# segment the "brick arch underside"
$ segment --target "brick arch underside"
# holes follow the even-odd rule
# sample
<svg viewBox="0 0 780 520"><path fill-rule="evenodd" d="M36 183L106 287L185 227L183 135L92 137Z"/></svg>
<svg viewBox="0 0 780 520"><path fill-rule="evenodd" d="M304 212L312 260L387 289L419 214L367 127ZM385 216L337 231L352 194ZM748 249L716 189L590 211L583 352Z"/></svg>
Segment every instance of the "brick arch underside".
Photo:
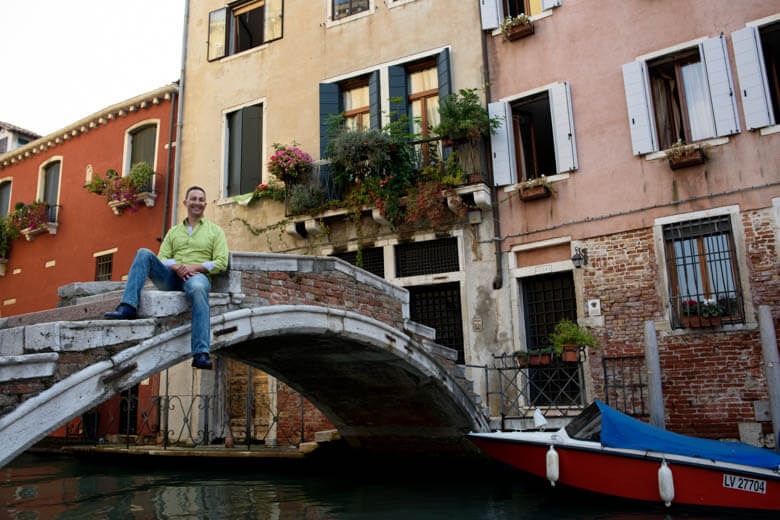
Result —
<svg viewBox="0 0 780 520"><path fill-rule="evenodd" d="M428 353L421 343L389 325L355 313L314 306L276 306L237 310L212 318L212 352L244 362L268 372L300 392L323 412L352 446L379 451L459 451L473 449L463 436L466 431L484 431L488 428L484 415L441 363ZM172 329L124 350L109 359L92 364L24 402L16 409L0 419L0 467L57 428L123 390L190 357L190 325Z"/></svg>

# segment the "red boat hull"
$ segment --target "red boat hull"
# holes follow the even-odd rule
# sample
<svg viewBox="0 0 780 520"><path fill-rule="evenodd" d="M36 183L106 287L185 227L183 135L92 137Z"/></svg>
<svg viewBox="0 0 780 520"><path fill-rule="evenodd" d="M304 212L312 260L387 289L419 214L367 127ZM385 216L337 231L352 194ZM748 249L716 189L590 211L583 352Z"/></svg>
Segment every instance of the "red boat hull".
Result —
<svg viewBox="0 0 780 520"><path fill-rule="evenodd" d="M555 445L559 460L559 483L573 487L614 496L652 502L662 502L659 491L658 471L662 461L656 457L613 455L596 449L592 450ZM672 472L674 485L674 496L673 503L699 506L759 510L780 510L780 475L768 478L763 475L666 460ZM487 455L516 468L543 478L547 477L546 456L550 445L471 437L471 441Z"/></svg>

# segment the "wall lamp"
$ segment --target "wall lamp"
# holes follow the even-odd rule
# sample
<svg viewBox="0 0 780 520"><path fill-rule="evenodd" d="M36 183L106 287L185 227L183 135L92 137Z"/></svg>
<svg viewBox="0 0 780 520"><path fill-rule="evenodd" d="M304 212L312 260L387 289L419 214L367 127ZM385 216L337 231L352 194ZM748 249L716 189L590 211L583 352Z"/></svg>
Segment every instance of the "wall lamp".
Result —
<svg viewBox="0 0 780 520"><path fill-rule="evenodd" d="M571 260L575 268L582 268L583 265L587 265L588 259L587 248L583 248L575 247L575 253L572 257Z"/></svg>

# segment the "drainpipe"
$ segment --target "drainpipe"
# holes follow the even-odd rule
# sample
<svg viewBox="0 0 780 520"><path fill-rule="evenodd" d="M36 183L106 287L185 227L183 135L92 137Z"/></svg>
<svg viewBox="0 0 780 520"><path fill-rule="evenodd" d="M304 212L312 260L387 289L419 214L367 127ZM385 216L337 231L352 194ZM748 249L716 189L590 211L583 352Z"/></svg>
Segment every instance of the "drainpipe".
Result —
<svg viewBox="0 0 780 520"><path fill-rule="evenodd" d="M176 145L175 160L173 182L173 203L171 206L171 226L175 225L178 221L178 217L177 212L179 196L179 183L182 141L182 123L185 87L185 71L187 51L187 42L189 7L189 0L185 0L184 22L182 40L182 53L179 88L176 140Z"/></svg>
<svg viewBox="0 0 780 520"><path fill-rule="evenodd" d="M171 160L173 144L174 128L174 118L175 108L177 101L177 92L174 92L171 101L171 109L169 123L169 131L167 157L166 170L166 180L164 202L164 211L162 225L162 230L161 239L164 238L168 228L168 216L170 208L171 172Z"/></svg>
<svg viewBox="0 0 780 520"><path fill-rule="evenodd" d="M503 286L503 271L502 267L501 234L498 205L498 189L495 185L493 178L492 163L492 150L488 141L487 146L489 158L488 161L488 181L491 191L491 205L494 227L494 237L496 272L493 283L494 290L500 290ZM482 30L482 36L481 40L484 72L485 96L487 105L491 102L490 91L490 84L489 65L487 49L487 37L486 32Z"/></svg>

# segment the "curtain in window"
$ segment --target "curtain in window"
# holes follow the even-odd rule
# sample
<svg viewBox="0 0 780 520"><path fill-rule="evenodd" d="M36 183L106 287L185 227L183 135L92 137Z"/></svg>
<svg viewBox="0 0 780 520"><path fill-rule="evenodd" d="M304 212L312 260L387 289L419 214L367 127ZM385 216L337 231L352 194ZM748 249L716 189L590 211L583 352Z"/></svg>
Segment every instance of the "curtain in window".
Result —
<svg viewBox="0 0 780 520"><path fill-rule="evenodd" d="M728 235L723 234L698 238L675 241L673 245L679 296L683 301L688 300L702 301L704 299L713 299L719 301L736 297L736 287Z"/></svg>
<svg viewBox="0 0 780 520"><path fill-rule="evenodd" d="M369 96L369 87L367 85L343 91L343 109L345 113L353 110L366 108L366 112L362 113L346 118L346 124L348 128L361 128L366 129L370 127L370 118L369 107L370 103Z"/></svg>
<svg viewBox="0 0 780 520"><path fill-rule="evenodd" d="M708 86L704 71L702 61L682 65L681 70L691 131L691 141L695 141L708 138L715 135L714 123L709 95Z"/></svg>
<svg viewBox="0 0 780 520"><path fill-rule="evenodd" d="M130 166L143 162L154 168L156 129L156 125L149 125L131 132L131 157Z"/></svg>
<svg viewBox="0 0 780 520"><path fill-rule="evenodd" d="M674 79L652 75L650 79L652 84L653 104L655 108L656 120L661 148L664 149L671 147L677 140L683 137L682 130L681 114L677 96L673 94L675 84Z"/></svg>

